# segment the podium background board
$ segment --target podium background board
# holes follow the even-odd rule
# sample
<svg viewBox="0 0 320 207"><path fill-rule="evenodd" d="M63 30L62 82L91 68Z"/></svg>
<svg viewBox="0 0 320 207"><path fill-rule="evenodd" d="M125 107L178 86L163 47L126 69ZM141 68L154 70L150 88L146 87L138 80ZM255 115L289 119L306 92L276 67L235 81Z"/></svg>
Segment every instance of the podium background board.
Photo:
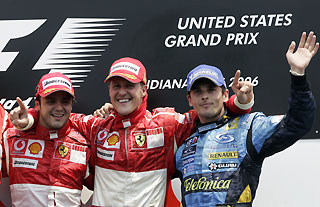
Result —
<svg viewBox="0 0 320 207"><path fill-rule="evenodd" d="M320 3L314 0L298 1L277 1L273 0L266 2L228 0L223 2L211 1L141 1L90 1L80 0L43 2L38 0L30 1L2 1L0 9L0 70L1 102L9 110L16 105L14 99L19 96L33 107L34 88L41 76L52 69L64 72L70 76L76 86L77 104L73 107L76 112L90 113L108 100L107 88L103 81L112 62L117 59L127 56L139 59L147 68L149 84L149 92L148 110L160 106L175 106L178 111L183 112L189 109L186 99L186 88L184 82L188 71L200 64L212 64L223 70L228 86L237 68L241 69L243 78L255 82L255 101L254 111L262 111L269 115L286 113L290 79L285 54L292 39L298 42L302 31L319 33L319 13L317 9ZM318 67L320 58L315 56L309 67L308 76L318 103L319 101L316 90L320 88ZM318 106L315 125L305 138L318 138L320 122Z"/></svg>
<svg viewBox="0 0 320 207"><path fill-rule="evenodd" d="M299 42L301 32L313 31L320 37L319 21L320 15L318 9L320 4L317 0L267 1L263 2L250 0L240 1L231 0L219 1L195 1L191 0L179 1L144 1L140 0L134 1L63 0L49 1L32 0L26 1L17 0L13 1L2 1L0 8L0 101L8 111L16 106L15 96L21 97L30 108L34 106L33 99L35 88L41 76L51 71L61 71L70 77L74 83L77 101L74 106L74 112L91 113L108 100L107 85L103 82L113 61L122 57L131 57L139 59L147 68L149 93L148 107L149 111L158 106L174 106L178 112L184 112L190 109L187 103L185 78L188 72L199 64L215 65L223 71L228 87L232 82L232 77L237 69L241 70L243 79L254 82L255 102L253 111L263 111L266 115L283 114L287 110L290 84L289 67L286 61L285 54L291 41ZM308 67L307 74L317 103L319 103L320 73L318 68L320 64L319 53ZM319 139L320 118L318 105L316 119L312 129L303 139Z"/></svg>

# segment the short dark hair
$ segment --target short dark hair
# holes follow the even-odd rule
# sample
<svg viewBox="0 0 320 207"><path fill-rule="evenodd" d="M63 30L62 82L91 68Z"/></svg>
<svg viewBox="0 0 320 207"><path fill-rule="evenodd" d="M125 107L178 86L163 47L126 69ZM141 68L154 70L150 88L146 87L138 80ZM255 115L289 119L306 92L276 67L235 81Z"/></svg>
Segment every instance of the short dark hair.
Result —
<svg viewBox="0 0 320 207"><path fill-rule="evenodd" d="M41 104L41 97L38 95L35 100L36 101L40 102L38 103Z"/></svg>
<svg viewBox="0 0 320 207"><path fill-rule="evenodd" d="M220 86L222 90L222 93L224 93L226 89L224 86Z"/></svg>
<svg viewBox="0 0 320 207"><path fill-rule="evenodd" d="M142 87L146 85L146 84L143 83L143 81L141 81L140 84Z"/></svg>

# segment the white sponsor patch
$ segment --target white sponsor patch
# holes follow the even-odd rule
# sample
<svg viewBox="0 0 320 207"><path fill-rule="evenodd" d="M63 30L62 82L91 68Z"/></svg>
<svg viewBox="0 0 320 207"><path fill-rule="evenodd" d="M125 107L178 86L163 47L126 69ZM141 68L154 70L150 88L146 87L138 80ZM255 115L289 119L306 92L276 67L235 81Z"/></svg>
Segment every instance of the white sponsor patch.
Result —
<svg viewBox="0 0 320 207"><path fill-rule="evenodd" d="M25 148L26 144L25 140L18 140L14 142L14 150L19 151L21 151Z"/></svg>
<svg viewBox="0 0 320 207"><path fill-rule="evenodd" d="M19 167L28 168L35 169L37 168L38 160L27 159L23 158L13 158L12 161L12 166L15 167Z"/></svg>
<svg viewBox="0 0 320 207"><path fill-rule="evenodd" d="M128 62L121 62L116 64L111 67L111 72L113 72L119 70L126 70L131 72L137 75L138 75L140 68L140 67L132 63Z"/></svg>
<svg viewBox="0 0 320 207"><path fill-rule="evenodd" d="M123 127L126 128L130 127L131 125L130 119L125 119L123 120L122 121Z"/></svg>
<svg viewBox="0 0 320 207"><path fill-rule="evenodd" d="M49 131L49 133L50 139L54 139L58 138L58 132L55 130L51 131Z"/></svg>
<svg viewBox="0 0 320 207"><path fill-rule="evenodd" d="M144 132L146 132L147 142L147 148L154 148L164 146L164 135L163 128L161 127L159 128L152 129L148 129Z"/></svg>
<svg viewBox="0 0 320 207"><path fill-rule="evenodd" d="M38 158L42 158L43 156L44 147L45 145L43 140L28 140L27 149L25 153L25 156L35 157Z"/></svg>
<svg viewBox="0 0 320 207"><path fill-rule="evenodd" d="M85 166L86 162L86 155L87 147L83 146L73 145L72 146L70 157L70 161L75 163L84 164Z"/></svg>
<svg viewBox="0 0 320 207"><path fill-rule="evenodd" d="M98 147L97 150L97 156L102 159L107 160L112 160L113 162L114 158L114 153L115 153L114 151L110 151L104 150Z"/></svg>
<svg viewBox="0 0 320 207"><path fill-rule="evenodd" d="M68 87L71 91L71 84L67 79L60 77L52 77L54 78L50 78L44 81L43 82L43 89L44 89L51 86L56 85L62 85Z"/></svg>
<svg viewBox="0 0 320 207"><path fill-rule="evenodd" d="M32 140L24 139L18 138L20 139L14 139L13 143L13 147L11 151L10 150L10 154L15 154L27 156L31 157L42 158L43 156L44 146L45 148L44 140Z"/></svg>
<svg viewBox="0 0 320 207"><path fill-rule="evenodd" d="M107 138L105 139L103 147L107 148L120 149L120 142L121 144L120 139L119 132L114 131L114 132L108 134Z"/></svg>
<svg viewBox="0 0 320 207"><path fill-rule="evenodd" d="M101 141L102 140L106 138L108 134L108 130L102 129L104 130L99 131L97 135L97 140Z"/></svg>

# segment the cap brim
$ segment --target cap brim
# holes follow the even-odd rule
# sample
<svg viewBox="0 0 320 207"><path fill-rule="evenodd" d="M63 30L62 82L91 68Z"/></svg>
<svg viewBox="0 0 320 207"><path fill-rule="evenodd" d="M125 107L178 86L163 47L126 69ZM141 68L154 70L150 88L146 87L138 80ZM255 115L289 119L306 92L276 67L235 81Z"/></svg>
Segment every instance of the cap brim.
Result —
<svg viewBox="0 0 320 207"><path fill-rule="evenodd" d="M67 89L55 89L50 91L49 91L45 93L43 92L38 94L39 96L44 97L45 97L55 92L62 91L63 91L70 94L74 99L75 97L75 96L73 92Z"/></svg>
<svg viewBox="0 0 320 207"><path fill-rule="evenodd" d="M117 74L114 75L109 75L104 81L104 83L108 82L112 77L120 77L125 79L128 80L128 81L134 83L138 83L142 81L138 79L134 80L127 77L123 75Z"/></svg>

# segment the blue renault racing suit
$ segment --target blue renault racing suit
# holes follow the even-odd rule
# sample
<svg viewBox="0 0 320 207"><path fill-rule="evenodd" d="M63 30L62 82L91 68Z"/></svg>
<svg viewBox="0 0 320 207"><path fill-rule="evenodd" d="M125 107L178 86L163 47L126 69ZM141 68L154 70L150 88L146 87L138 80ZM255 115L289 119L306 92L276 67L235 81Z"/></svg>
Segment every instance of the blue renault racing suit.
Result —
<svg viewBox="0 0 320 207"><path fill-rule="evenodd" d="M184 142L182 146L176 151L176 168L181 181L182 201L182 205L187 207L224 206L252 206L258 184L261 171L262 163L265 158L285 149L293 144L311 129L314 118L315 110L315 102L307 81L306 76L299 77L292 75L291 93L289 101L290 106L285 116L266 116L262 113L254 113L233 117L224 116L217 120L216 122L198 126L196 132Z"/></svg>

